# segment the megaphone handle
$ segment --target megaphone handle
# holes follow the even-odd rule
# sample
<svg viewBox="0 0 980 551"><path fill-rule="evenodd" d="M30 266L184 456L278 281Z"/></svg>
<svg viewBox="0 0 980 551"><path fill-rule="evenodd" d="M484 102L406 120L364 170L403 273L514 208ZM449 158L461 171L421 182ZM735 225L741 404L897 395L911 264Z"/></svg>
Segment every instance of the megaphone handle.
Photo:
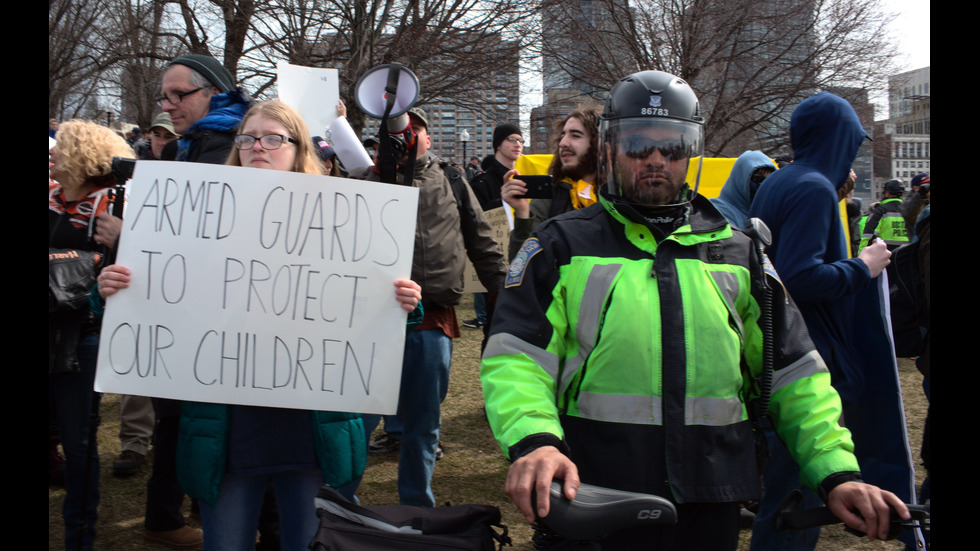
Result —
<svg viewBox="0 0 980 551"><path fill-rule="evenodd" d="M387 119L394 105L395 100L397 96L398 83L400 74L402 67L399 63L391 63L389 67L387 82L385 90L386 94L386 107L383 119Z"/></svg>

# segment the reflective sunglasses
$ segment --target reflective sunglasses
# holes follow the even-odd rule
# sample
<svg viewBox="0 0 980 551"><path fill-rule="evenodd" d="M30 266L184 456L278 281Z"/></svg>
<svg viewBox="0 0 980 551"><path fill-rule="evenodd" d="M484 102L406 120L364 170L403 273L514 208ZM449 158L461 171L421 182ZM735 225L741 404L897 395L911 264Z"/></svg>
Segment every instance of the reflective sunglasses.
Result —
<svg viewBox="0 0 980 551"><path fill-rule="evenodd" d="M661 140L657 140L644 136L628 136L620 140L619 147L626 156L637 159L644 159L648 157L656 150L664 157L672 159L690 158L691 148L683 136Z"/></svg>

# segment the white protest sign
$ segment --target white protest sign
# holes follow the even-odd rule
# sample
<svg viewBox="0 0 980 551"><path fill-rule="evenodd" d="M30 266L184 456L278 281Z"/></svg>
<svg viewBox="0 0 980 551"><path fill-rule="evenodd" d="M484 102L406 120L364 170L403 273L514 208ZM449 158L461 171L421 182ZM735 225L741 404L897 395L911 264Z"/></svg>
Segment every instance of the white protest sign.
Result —
<svg viewBox="0 0 980 551"><path fill-rule="evenodd" d="M339 74L337 69L306 67L277 62L277 77L278 95L280 100L298 111L312 133L319 135L324 133L348 172L357 168L373 166L373 162L345 117L338 117L336 109L339 102Z"/></svg>
<svg viewBox="0 0 980 551"><path fill-rule="evenodd" d="M96 380L96 391L206 402L386 414L396 413L407 316L395 298L394 280L410 277L419 190L412 187L269 170L191 163L139 161L129 185L117 263L132 269L131 285L108 298L103 322Z"/></svg>
<svg viewBox="0 0 980 551"><path fill-rule="evenodd" d="M507 217L507 212L510 207L500 207L483 212L484 213L491 227L494 239L496 240L505 259L508 253L510 229ZM487 292L485 288L481 282L471 261L467 258L465 263L463 292L468 293L482 293Z"/></svg>
<svg viewBox="0 0 980 551"><path fill-rule="evenodd" d="M307 67L277 62L277 87L279 100L298 111L313 134L323 134L337 116L336 108L339 101L339 73L337 69Z"/></svg>

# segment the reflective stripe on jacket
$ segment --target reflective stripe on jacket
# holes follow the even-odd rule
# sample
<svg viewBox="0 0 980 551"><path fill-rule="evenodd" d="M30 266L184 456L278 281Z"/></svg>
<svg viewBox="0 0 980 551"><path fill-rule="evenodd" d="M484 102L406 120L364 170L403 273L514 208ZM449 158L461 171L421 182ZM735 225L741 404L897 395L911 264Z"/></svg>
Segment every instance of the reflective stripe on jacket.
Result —
<svg viewBox="0 0 980 551"><path fill-rule="evenodd" d="M870 214L863 228L859 250L867 247L876 229L881 239L885 242L888 249L893 250L909 241L906 223L901 211L902 200L897 198L889 198L881 202Z"/></svg>

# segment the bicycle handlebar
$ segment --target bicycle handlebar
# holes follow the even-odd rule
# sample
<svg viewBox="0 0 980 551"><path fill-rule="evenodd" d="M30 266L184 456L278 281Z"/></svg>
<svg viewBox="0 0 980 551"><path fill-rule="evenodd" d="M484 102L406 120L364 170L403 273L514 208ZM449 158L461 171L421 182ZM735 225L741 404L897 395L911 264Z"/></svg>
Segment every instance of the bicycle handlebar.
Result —
<svg viewBox="0 0 980 551"><path fill-rule="evenodd" d="M782 502L774 519L776 531L799 530L834 524L843 522L826 507L822 507L800 510L796 509L803 500L803 494L798 490L793 490ZM918 528L927 533L930 527L930 506L928 502L924 505L906 504L911 516L909 520L902 519L895 510L891 510L891 515L889 531L884 539L891 540L899 536L903 531ZM865 536L860 531L845 527L846 530L858 536Z"/></svg>
<svg viewBox="0 0 980 551"><path fill-rule="evenodd" d="M629 527L670 524L677 523L676 509L672 503L659 496L600 487L581 483L573 500L568 500L563 494L561 481L554 480L551 485L549 493L550 511L547 517L537 519L536 523L557 535L571 540L586 541L598 539L611 532ZM536 504L536 495L532 491L531 501Z"/></svg>

